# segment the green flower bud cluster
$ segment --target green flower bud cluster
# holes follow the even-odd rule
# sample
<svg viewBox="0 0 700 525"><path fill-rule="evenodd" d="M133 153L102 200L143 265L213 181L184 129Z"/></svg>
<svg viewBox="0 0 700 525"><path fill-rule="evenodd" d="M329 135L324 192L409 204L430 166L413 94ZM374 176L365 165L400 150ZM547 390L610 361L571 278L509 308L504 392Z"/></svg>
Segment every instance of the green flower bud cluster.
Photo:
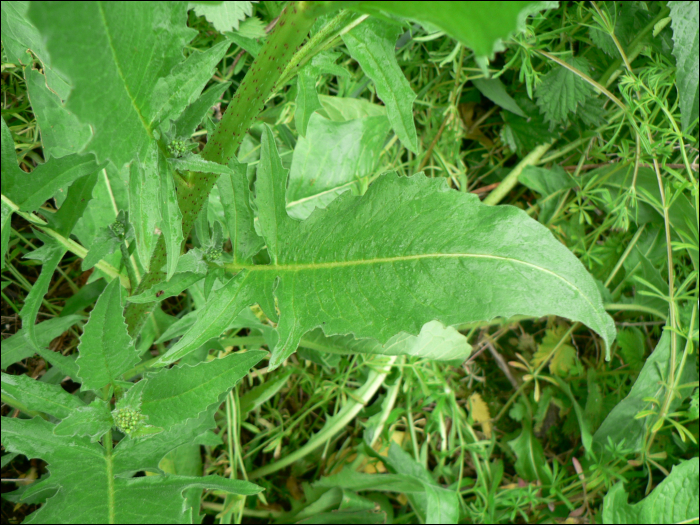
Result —
<svg viewBox="0 0 700 525"><path fill-rule="evenodd" d="M213 262L217 260L222 256L223 252L223 250L219 248L211 248L205 253L204 258L207 262Z"/></svg>
<svg viewBox="0 0 700 525"><path fill-rule="evenodd" d="M122 238L124 237L125 233L125 227L124 223L118 220L113 223L112 223L110 227L112 231L117 237Z"/></svg>
<svg viewBox="0 0 700 525"><path fill-rule="evenodd" d="M113 412L113 418L118 428L123 432L127 434L130 434L137 429L141 422L145 419L144 416L132 408L122 408L124 409L119 409Z"/></svg>
<svg viewBox="0 0 700 525"><path fill-rule="evenodd" d="M183 156L188 150L187 144L184 140L174 139L168 146L168 150L170 154L174 157L178 158Z"/></svg>

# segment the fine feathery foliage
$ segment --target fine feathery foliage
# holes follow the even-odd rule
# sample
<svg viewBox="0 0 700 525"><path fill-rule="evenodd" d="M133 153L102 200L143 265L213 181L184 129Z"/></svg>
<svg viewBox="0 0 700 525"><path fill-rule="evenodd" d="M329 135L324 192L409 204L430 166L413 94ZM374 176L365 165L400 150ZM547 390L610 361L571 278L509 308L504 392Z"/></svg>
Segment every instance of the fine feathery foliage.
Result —
<svg viewBox="0 0 700 525"><path fill-rule="evenodd" d="M251 518L304 523L432 523L584 520L588 522L690 522L697 519L698 186L698 13L696 2L573 5L555 2L3 2L2 228L1 245L4 331L17 324L2 348L2 465L18 489L2 497L26 514L25 523L199 523L202 509L224 524Z"/></svg>

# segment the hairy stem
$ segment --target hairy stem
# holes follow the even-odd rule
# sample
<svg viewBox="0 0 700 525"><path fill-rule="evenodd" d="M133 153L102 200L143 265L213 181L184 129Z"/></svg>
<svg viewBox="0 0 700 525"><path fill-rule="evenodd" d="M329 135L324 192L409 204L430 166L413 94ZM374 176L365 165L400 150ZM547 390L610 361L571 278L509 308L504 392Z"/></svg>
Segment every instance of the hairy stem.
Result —
<svg viewBox="0 0 700 525"><path fill-rule="evenodd" d="M201 157L209 161L226 164L232 159L243 137L273 91L285 67L305 38L314 22L314 17L310 14L316 10L313 2L290 2L281 14L275 27L243 80L216 130L212 135L201 153ZM190 172L187 184L177 184L178 203L183 216L182 228L185 240L219 176L214 174ZM152 256L149 269L133 293L137 294L164 280L166 274L161 269L166 261L165 244L161 235ZM157 303L134 304L128 303L125 313L125 319L131 336L136 337L148 316L153 310Z"/></svg>

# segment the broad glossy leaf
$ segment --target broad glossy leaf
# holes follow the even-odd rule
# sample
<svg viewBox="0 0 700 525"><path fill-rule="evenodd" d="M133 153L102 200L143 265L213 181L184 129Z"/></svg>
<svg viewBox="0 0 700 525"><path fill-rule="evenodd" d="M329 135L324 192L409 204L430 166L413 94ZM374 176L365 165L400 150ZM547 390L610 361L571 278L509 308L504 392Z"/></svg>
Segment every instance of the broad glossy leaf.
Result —
<svg viewBox="0 0 700 525"><path fill-rule="evenodd" d="M230 171L221 175L217 180L217 185L233 250L233 256L234 262L248 262L252 256L259 252L264 244L263 240L256 232L254 226L254 215L250 205L250 192L247 174L247 165L240 163L234 156L229 163Z"/></svg>
<svg viewBox="0 0 700 525"><path fill-rule="evenodd" d="M311 117L307 136L299 138L294 150L287 191L287 211L290 216L297 219L306 219L315 208L324 208L341 193L350 189L360 178L371 175L376 168L389 128L389 121L383 116L362 118L345 122L333 122L316 114Z"/></svg>
<svg viewBox="0 0 700 525"><path fill-rule="evenodd" d="M84 403L76 396L68 393L60 386L36 380L26 375L13 375L2 373L2 392L3 398L7 397L14 400L13 406L21 406L26 410L48 414L60 419L67 417L74 410L85 407Z"/></svg>
<svg viewBox="0 0 700 525"><path fill-rule="evenodd" d="M320 326L326 335L353 334L358 338L375 338L382 344L401 331L416 335L424 324L435 319L447 325L521 315L560 315L586 324L602 336L608 349L615 337L614 321L605 313L596 283L581 264L547 229L514 207L482 205L477 196L449 190L443 179L429 179L420 173L409 178L388 174L379 178L361 198L343 194L325 210L317 210L306 221L298 222L287 216L285 209L285 177L270 129L265 128L256 188L260 223L273 263L269 265L228 265L239 274L222 287L190 331L159 362L171 363L220 333L227 321L244 307L256 301L277 325L279 340L269 364L274 368L295 351L303 334Z"/></svg>
<svg viewBox="0 0 700 525"><path fill-rule="evenodd" d="M699 103L699 83L700 79L699 64L699 15L697 5L694 1L670 1L669 4L674 43L673 53L676 58L677 71L676 76L676 83L679 95L683 130L688 130L690 124L698 119Z"/></svg>
<svg viewBox="0 0 700 525"><path fill-rule="evenodd" d="M378 97L384 102L391 125L404 146L415 154L418 148L417 137L413 115L413 102L416 96L397 63L395 53L395 43L401 31L397 26L378 19L370 18L342 36L351 56L360 64L365 74L374 82Z"/></svg>
<svg viewBox="0 0 700 525"><path fill-rule="evenodd" d="M465 337L452 327L446 327L436 321L431 321L423 326L419 335L415 336L403 332L393 337L384 345L373 339L356 339L349 335L325 336L320 328L306 334L300 342L300 346L326 352L339 354L358 353L389 355L407 355L436 360L463 360L469 357L472 350Z"/></svg>
<svg viewBox="0 0 700 525"><path fill-rule="evenodd" d="M190 487L217 489L234 494L253 495L262 489L252 483L213 476L198 477L178 476L150 476L135 478L114 477L113 460L99 444L91 443L89 438L57 436L53 434L54 425L38 418L27 420L15 418L2 418L2 441L7 450L24 454L31 458L40 458L46 461L51 475L47 480L34 484L25 494L25 498L39 490L60 489L38 510L27 519L25 523L184 523L191 522L191 517L184 507L182 492ZM153 511L157 503L157 512Z"/></svg>
<svg viewBox="0 0 700 525"><path fill-rule="evenodd" d="M75 154L59 159L50 159L45 163L38 166L30 173L26 173L19 168L11 132L2 118L2 194L18 205L21 211L33 211L42 205L57 192L60 187L73 183L77 179L96 172L102 167L97 165L91 155L79 155Z"/></svg>
<svg viewBox="0 0 700 525"><path fill-rule="evenodd" d="M2 341L2 368L5 369L14 363L29 357L35 353L34 347L30 344L26 338L27 331L23 328L17 333ZM79 315L67 315L64 317L59 317L47 320L34 326L35 335L38 345L43 348L48 346L54 338L58 337L77 322L85 318Z"/></svg>
<svg viewBox="0 0 700 525"><path fill-rule="evenodd" d="M698 520L700 468L699 458L695 457L681 462L673 467L671 473L646 497L641 502L634 504L628 504L628 495L622 482L615 484L606 495L603 502L603 522L610 524L626 524L647 523L651 524L676 523L691 523Z"/></svg>
<svg viewBox="0 0 700 525"><path fill-rule="evenodd" d="M90 437L93 443L98 440L111 429L114 423L110 410L106 402L100 399L97 399L88 406L80 407L71 411L54 429L54 434L60 436L85 436Z"/></svg>
<svg viewBox="0 0 700 525"><path fill-rule="evenodd" d="M491 2L462 2L440 1L418 2L368 1L360 3L356 9L370 13L383 11L419 22L426 22L440 29L472 49L477 56L492 56L498 49L497 45L499 41L524 28L525 20L528 15L540 10L558 7L558 2L503 1Z"/></svg>
<svg viewBox="0 0 700 525"><path fill-rule="evenodd" d="M27 16L30 2L26 1L7 1L2 3L2 39L3 47L9 61L24 66L30 65L33 59L30 52L37 56L42 63L48 84L61 100L65 101L70 91L70 85L64 76L58 72L51 66L43 37Z"/></svg>
<svg viewBox="0 0 700 525"><path fill-rule="evenodd" d="M598 452L602 452L610 439L615 444L624 443L623 448L630 449L635 452L640 451L643 444L643 437L655 420L651 417L640 419L635 419L636 415L643 410L652 408L652 404L645 400L651 398L662 399L665 392L664 381L669 375L671 334L665 330L656 348L647 359L629 394L613 409L593 436L593 448ZM681 375L679 384L689 384L698 379L698 372L693 363L688 362L682 371L678 369L674 372ZM669 412L673 412L690 393L689 389L681 389L682 398L673 397L669 407ZM683 342L679 339L679 346Z"/></svg>
<svg viewBox="0 0 700 525"><path fill-rule="evenodd" d="M161 370L148 377L141 398L141 412L149 417L148 424L168 429L189 417L196 417L209 406L215 403L221 394L234 386L257 363L267 354L262 351L250 351L245 353L233 354L226 357L199 364L195 366L182 365L169 369Z"/></svg>
<svg viewBox="0 0 700 525"><path fill-rule="evenodd" d="M319 112L333 121L340 122L374 116L386 116L386 108L381 105L372 103L365 99L344 97L338 97L323 95L319 95L319 99L324 109Z"/></svg>
<svg viewBox="0 0 700 525"><path fill-rule="evenodd" d="M65 107L94 130L94 136L86 150L94 152L100 162L110 159L119 170L138 154L143 159L149 144L153 143L153 131L162 120L174 119L191 103L195 101L212 74L213 68L226 51L226 44L216 45L205 53L193 53L185 60L181 51L196 32L187 27L187 3L115 3L50 3L30 5L29 17L45 39L52 65L66 75L73 86Z"/></svg>
<svg viewBox="0 0 700 525"><path fill-rule="evenodd" d="M83 390L91 389L97 390L120 379L122 374L139 362L139 357L135 350L123 317L122 290L118 279L114 279L104 290L91 313L80 340L79 348L79 355L77 362Z"/></svg>

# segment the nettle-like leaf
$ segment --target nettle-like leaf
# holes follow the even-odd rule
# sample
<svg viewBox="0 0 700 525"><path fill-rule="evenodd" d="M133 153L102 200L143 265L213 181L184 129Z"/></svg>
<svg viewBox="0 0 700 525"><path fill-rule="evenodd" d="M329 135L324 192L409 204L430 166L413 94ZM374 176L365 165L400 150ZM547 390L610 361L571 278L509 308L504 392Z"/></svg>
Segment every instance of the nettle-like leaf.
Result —
<svg viewBox="0 0 700 525"><path fill-rule="evenodd" d="M536 91L537 103L547 120L552 123L559 123L564 122L568 119L570 114L574 114L578 109L594 91L591 85L570 70L556 64L553 69L544 75ZM588 62L585 58L577 57L569 57L566 62L583 73L588 74L589 66Z"/></svg>
<svg viewBox="0 0 700 525"><path fill-rule="evenodd" d="M252 3L249 1L237 1L207 2L193 1L189 3L189 8L193 8L195 12L198 16L204 16L214 27L218 32L230 31L234 29L238 30L240 21L252 15Z"/></svg>
<svg viewBox="0 0 700 525"><path fill-rule="evenodd" d="M673 53L676 58L677 68L677 78L676 82L679 95L683 130L687 130L690 125L698 118L699 104L700 67L699 62L699 15L696 2L690 1L669 1L668 5L672 22L674 46Z"/></svg>
<svg viewBox="0 0 700 525"><path fill-rule="evenodd" d="M303 334L320 326L327 335L352 333L358 338L372 337L383 343L401 331L417 335L425 323L436 319L446 325L520 315L542 316L555 314L585 323L602 336L608 349L615 337L614 322L605 311L596 284L580 262L547 229L516 208L507 206L491 207L481 204L477 196L449 190L444 180L431 180L420 174L405 179L390 173L379 178L361 198L344 193L325 210L317 210L303 223L292 220L285 209L286 171L282 167L270 128L264 129L256 186L256 199L259 221L271 261L269 265L226 265L238 274L213 293L195 324L158 363L162 365L177 360L218 335L242 308L256 302L277 325L279 341L273 351L270 365L275 368L296 349Z"/></svg>

